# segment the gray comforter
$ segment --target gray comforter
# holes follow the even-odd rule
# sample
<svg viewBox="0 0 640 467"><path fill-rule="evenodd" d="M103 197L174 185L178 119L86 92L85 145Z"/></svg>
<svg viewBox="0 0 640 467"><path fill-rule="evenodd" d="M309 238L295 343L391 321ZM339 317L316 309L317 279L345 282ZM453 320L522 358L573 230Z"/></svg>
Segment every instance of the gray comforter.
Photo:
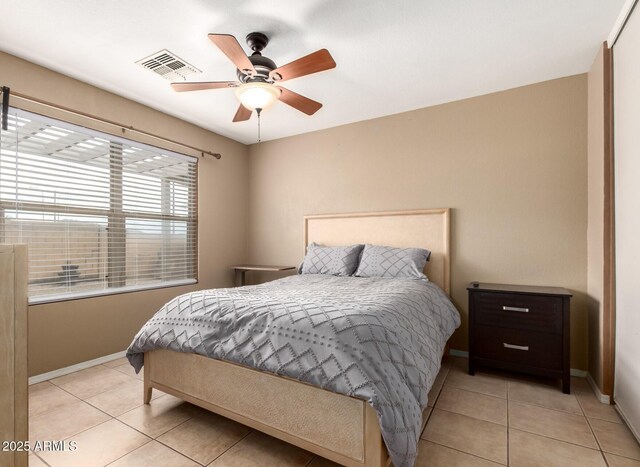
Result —
<svg viewBox="0 0 640 467"><path fill-rule="evenodd" d="M447 340L460 323L459 314L444 292L434 284L422 280L405 279L340 277L321 275L298 275L255 286L199 291L179 296L169 302L146 323L135 337L127 352L127 358L138 372L143 365L143 352L159 348L199 354L294 378L332 391L367 400L377 412L384 440L395 467L412 466L415 462L423 409L427 406L427 394L440 368L441 355Z"/></svg>

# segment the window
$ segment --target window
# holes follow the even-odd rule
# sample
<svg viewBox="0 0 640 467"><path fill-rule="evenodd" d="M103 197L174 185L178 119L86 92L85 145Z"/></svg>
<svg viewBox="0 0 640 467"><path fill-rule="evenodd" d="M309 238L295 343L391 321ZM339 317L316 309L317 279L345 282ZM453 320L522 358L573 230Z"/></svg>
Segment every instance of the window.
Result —
<svg viewBox="0 0 640 467"><path fill-rule="evenodd" d="M0 134L0 243L23 243L29 246L29 290L30 304L155 287L195 283L197 276L197 159L15 109L10 109L8 130Z"/></svg>

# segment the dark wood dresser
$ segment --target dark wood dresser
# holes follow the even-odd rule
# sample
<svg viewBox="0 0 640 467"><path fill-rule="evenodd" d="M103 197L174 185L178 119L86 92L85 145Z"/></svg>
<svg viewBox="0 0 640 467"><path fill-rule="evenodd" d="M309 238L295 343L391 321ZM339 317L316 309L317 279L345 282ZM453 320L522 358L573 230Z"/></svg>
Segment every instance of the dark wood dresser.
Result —
<svg viewBox="0 0 640 467"><path fill-rule="evenodd" d="M467 289L469 294L469 374L473 376L476 366L488 366L542 376L562 378L562 391L568 394L570 390L570 347L569 343L570 321L570 292L562 288L480 283L471 283Z"/></svg>

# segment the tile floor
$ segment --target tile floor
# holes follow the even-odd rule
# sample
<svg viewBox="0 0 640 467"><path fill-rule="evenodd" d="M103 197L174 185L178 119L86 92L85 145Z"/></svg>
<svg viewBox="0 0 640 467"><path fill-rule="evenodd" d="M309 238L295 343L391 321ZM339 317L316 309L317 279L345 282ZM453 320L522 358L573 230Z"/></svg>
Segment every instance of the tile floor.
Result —
<svg viewBox="0 0 640 467"><path fill-rule="evenodd" d="M210 466L214 467L275 466L329 467L336 465L310 453L155 390L151 405L142 405L142 382L123 358L109 363L30 386L30 440L74 440L79 448L74 452L40 452L30 455L30 466L138 466L169 467ZM473 377L466 375L466 359L447 358L430 394L428 423L421 437L417 466L567 466L640 467L640 447L613 408L598 402L584 379L572 378L572 395L563 395L553 382L498 372L479 372Z"/></svg>

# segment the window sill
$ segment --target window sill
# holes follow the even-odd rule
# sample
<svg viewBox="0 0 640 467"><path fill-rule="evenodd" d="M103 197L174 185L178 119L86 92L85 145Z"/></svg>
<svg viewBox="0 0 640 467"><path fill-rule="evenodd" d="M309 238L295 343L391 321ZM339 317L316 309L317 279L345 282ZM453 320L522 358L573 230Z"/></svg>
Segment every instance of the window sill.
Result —
<svg viewBox="0 0 640 467"><path fill-rule="evenodd" d="M68 293L29 298L28 305L39 305L51 303L76 300L122 294L127 293L143 291L176 287L189 285L198 284L198 279L186 279L182 280L172 281L154 284L130 286L76 293Z"/></svg>

